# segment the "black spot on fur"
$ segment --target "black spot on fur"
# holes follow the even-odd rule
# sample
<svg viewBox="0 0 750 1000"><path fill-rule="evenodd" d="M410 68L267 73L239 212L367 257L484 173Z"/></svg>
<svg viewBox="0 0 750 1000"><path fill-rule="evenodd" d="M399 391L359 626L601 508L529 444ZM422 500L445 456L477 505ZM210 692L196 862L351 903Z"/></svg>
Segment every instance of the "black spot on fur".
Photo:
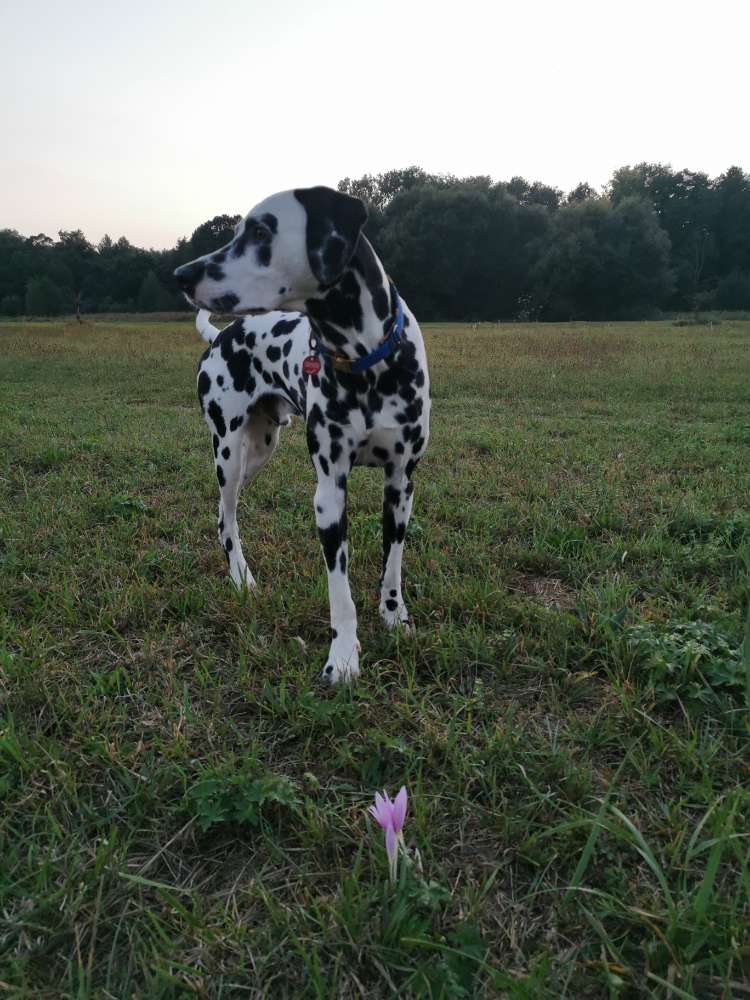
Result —
<svg viewBox="0 0 750 1000"><path fill-rule="evenodd" d="M273 345L268 347L266 353L268 360L274 363L280 360L281 356L281 349L277 346Z"/></svg>
<svg viewBox="0 0 750 1000"><path fill-rule="evenodd" d="M224 384L224 376L219 374L216 379L217 383L220 387Z"/></svg>
<svg viewBox="0 0 750 1000"><path fill-rule="evenodd" d="M216 298L212 299L211 304L213 312L231 312L235 306L239 303L239 297L233 293L230 292Z"/></svg>
<svg viewBox="0 0 750 1000"><path fill-rule="evenodd" d="M341 347L348 339L337 331L331 331L330 326L338 327L343 330L362 330L363 316L361 301L361 288L353 272L347 271L336 285L328 290L323 298L311 298L306 301L306 308L310 319L316 323L325 338Z"/></svg>
<svg viewBox="0 0 750 1000"><path fill-rule="evenodd" d="M327 566L330 572L334 570L339 549L346 538L347 526L346 515L346 511L344 511L339 521L335 522L326 528L319 529L319 534L320 540Z"/></svg>
<svg viewBox="0 0 750 1000"><path fill-rule="evenodd" d="M398 607L397 601L392 599L386 599L385 604L386 608L390 611L396 611Z"/></svg>
<svg viewBox="0 0 750 1000"><path fill-rule="evenodd" d="M204 399L206 395L210 390L211 386L211 379L205 371L201 371L198 378L197 389L198 387L198 394L202 412L204 412Z"/></svg>
<svg viewBox="0 0 750 1000"><path fill-rule="evenodd" d="M225 549L227 553L231 552L233 548L233 543L231 538L227 538L225 544Z"/></svg>
<svg viewBox="0 0 750 1000"><path fill-rule="evenodd" d="M320 445L317 433L317 428L325 425L324 417L319 405L316 402L312 407L307 421L306 434L309 453L313 455L319 451Z"/></svg>
<svg viewBox="0 0 750 1000"><path fill-rule="evenodd" d="M243 423L244 417L242 415L231 418L230 422L229 427L232 432L238 429L241 425Z"/></svg>
<svg viewBox="0 0 750 1000"><path fill-rule="evenodd" d="M218 282L225 278L225 272L218 264L211 262L206 267L206 276Z"/></svg>
<svg viewBox="0 0 750 1000"><path fill-rule="evenodd" d="M219 484L222 488L225 484L225 478L222 466L217 464L216 469L216 473Z"/></svg>
<svg viewBox="0 0 750 1000"><path fill-rule="evenodd" d="M230 245L232 254L235 258L243 256L259 225L258 221L253 217L248 217L245 221L244 225L241 231L235 238Z"/></svg>
<svg viewBox="0 0 750 1000"><path fill-rule="evenodd" d="M291 333L301 321L301 317L297 317L290 320L284 319L277 321L272 328L271 332L274 337L286 335Z"/></svg>
<svg viewBox="0 0 750 1000"><path fill-rule="evenodd" d="M357 245L356 252L352 260L352 266L363 276L367 289L371 296L374 310L378 319L385 320L389 313L389 291L384 283L382 274L372 247L366 238L361 237Z"/></svg>
<svg viewBox="0 0 750 1000"><path fill-rule="evenodd" d="M219 404L213 398L208 405L208 414L215 426L220 439L224 437L226 433L226 425L224 419L222 410Z"/></svg>
<svg viewBox="0 0 750 1000"><path fill-rule="evenodd" d="M397 531L393 508L386 500L383 506L383 571L386 568L389 554L392 546L396 539Z"/></svg>
<svg viewBox="0 0 750 1000"><path fill-rule="evenodd" d="M230 450L228 446L225 446L222 450L221 454L224 459L227 460L229 459L231 454Z"/></svg>

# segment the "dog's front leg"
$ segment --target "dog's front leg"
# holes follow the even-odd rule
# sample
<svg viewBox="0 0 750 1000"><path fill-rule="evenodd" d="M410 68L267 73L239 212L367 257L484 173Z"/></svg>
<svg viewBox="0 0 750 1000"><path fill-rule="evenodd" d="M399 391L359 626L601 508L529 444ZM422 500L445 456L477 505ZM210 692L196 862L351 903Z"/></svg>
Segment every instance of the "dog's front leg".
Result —
<svg viewBox="0 0 750 1000"><path fill-rule="evenodd" d="M380 614L390 630L399 624L408 626L409 616L402 594L401 570L404 541L411 513L413 500L413 484L404 469L396 469L390 475L386 474L383 507L383 572L381 580Z"/></svg>
<svg viewBox="0 0 750 1000"><path fill-rule="evenodd" d="M318 484L315 495L315 509L317 526L328 575L328 584L332 641L323 676L333 683L353 680L359 672L358 660L357 619L355 606L352 599L347 575L348 561L346 505L346 475L342 474L336 476L324 475L316 463L318 470Z"/></svg>

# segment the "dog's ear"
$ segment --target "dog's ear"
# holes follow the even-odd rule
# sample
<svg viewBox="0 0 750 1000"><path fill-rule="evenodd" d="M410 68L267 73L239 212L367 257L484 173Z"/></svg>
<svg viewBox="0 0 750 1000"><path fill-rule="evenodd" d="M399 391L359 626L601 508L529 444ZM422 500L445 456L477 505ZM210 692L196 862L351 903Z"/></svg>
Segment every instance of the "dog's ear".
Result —
<svg viewBox="0 0 750 1000"><path fill-rule="evenodd" d="M321 285L331 285L340 277L354 253L363 226L367 218L367 212L361 200L322 186L295 190L294 194L307 213L306 235L308 259L313 274Z"/></svg>

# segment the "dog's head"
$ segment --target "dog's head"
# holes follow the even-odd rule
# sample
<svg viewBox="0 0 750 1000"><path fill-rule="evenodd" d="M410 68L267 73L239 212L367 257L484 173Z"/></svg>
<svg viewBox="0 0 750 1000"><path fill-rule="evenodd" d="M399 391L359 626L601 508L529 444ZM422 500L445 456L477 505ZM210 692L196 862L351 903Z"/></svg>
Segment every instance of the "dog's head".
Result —
<svg viewBox="0 0 750 1000"><path fill-rule="evenodd" d="M278 193L261 202L239 224L231 242L219 250L178 267L173 273L186 296L196 307L236 314L263 312L283 308L304 310L304 302L318 291L334 284L342 275L353 255L367 215L364 205L360 200L324 187L315 187Z"/></svg>

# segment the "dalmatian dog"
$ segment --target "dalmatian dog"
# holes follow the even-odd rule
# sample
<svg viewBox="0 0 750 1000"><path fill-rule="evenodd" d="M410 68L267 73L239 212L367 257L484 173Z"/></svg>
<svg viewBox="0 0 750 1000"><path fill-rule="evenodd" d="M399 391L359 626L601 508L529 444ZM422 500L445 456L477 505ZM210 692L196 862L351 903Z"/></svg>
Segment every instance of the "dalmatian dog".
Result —
<svg viewBox="0 0 750 1000"><path fill-rule="evenodd" d="M210 343L198 367L198 396L212 437L216 474L220 488L219 537L228 561L231 579L238 588L255 586L239 537L236 514L239 491L269 460L279 442L280 430L294 415L305 418L308 449L318 479L313 506L328 578L332 642L322 675L333 683L353 680L359 672L357 617L349 586L346 505L348 476L354 465L381 466L385 474L383 510L383 569L380 586L380 614L388 627L408 626L409 617L402 593L401 572L403 545L413 503L412 475L428 441L430 406L428 369L421 331L362 231L367 215L362 201L322 186L278 193L261 202L240 222L229 244L176 269L175 275L188 300L198 308L198 329ZM235 314L238 318L219 332L208 320L210 311Z"/></svg>

